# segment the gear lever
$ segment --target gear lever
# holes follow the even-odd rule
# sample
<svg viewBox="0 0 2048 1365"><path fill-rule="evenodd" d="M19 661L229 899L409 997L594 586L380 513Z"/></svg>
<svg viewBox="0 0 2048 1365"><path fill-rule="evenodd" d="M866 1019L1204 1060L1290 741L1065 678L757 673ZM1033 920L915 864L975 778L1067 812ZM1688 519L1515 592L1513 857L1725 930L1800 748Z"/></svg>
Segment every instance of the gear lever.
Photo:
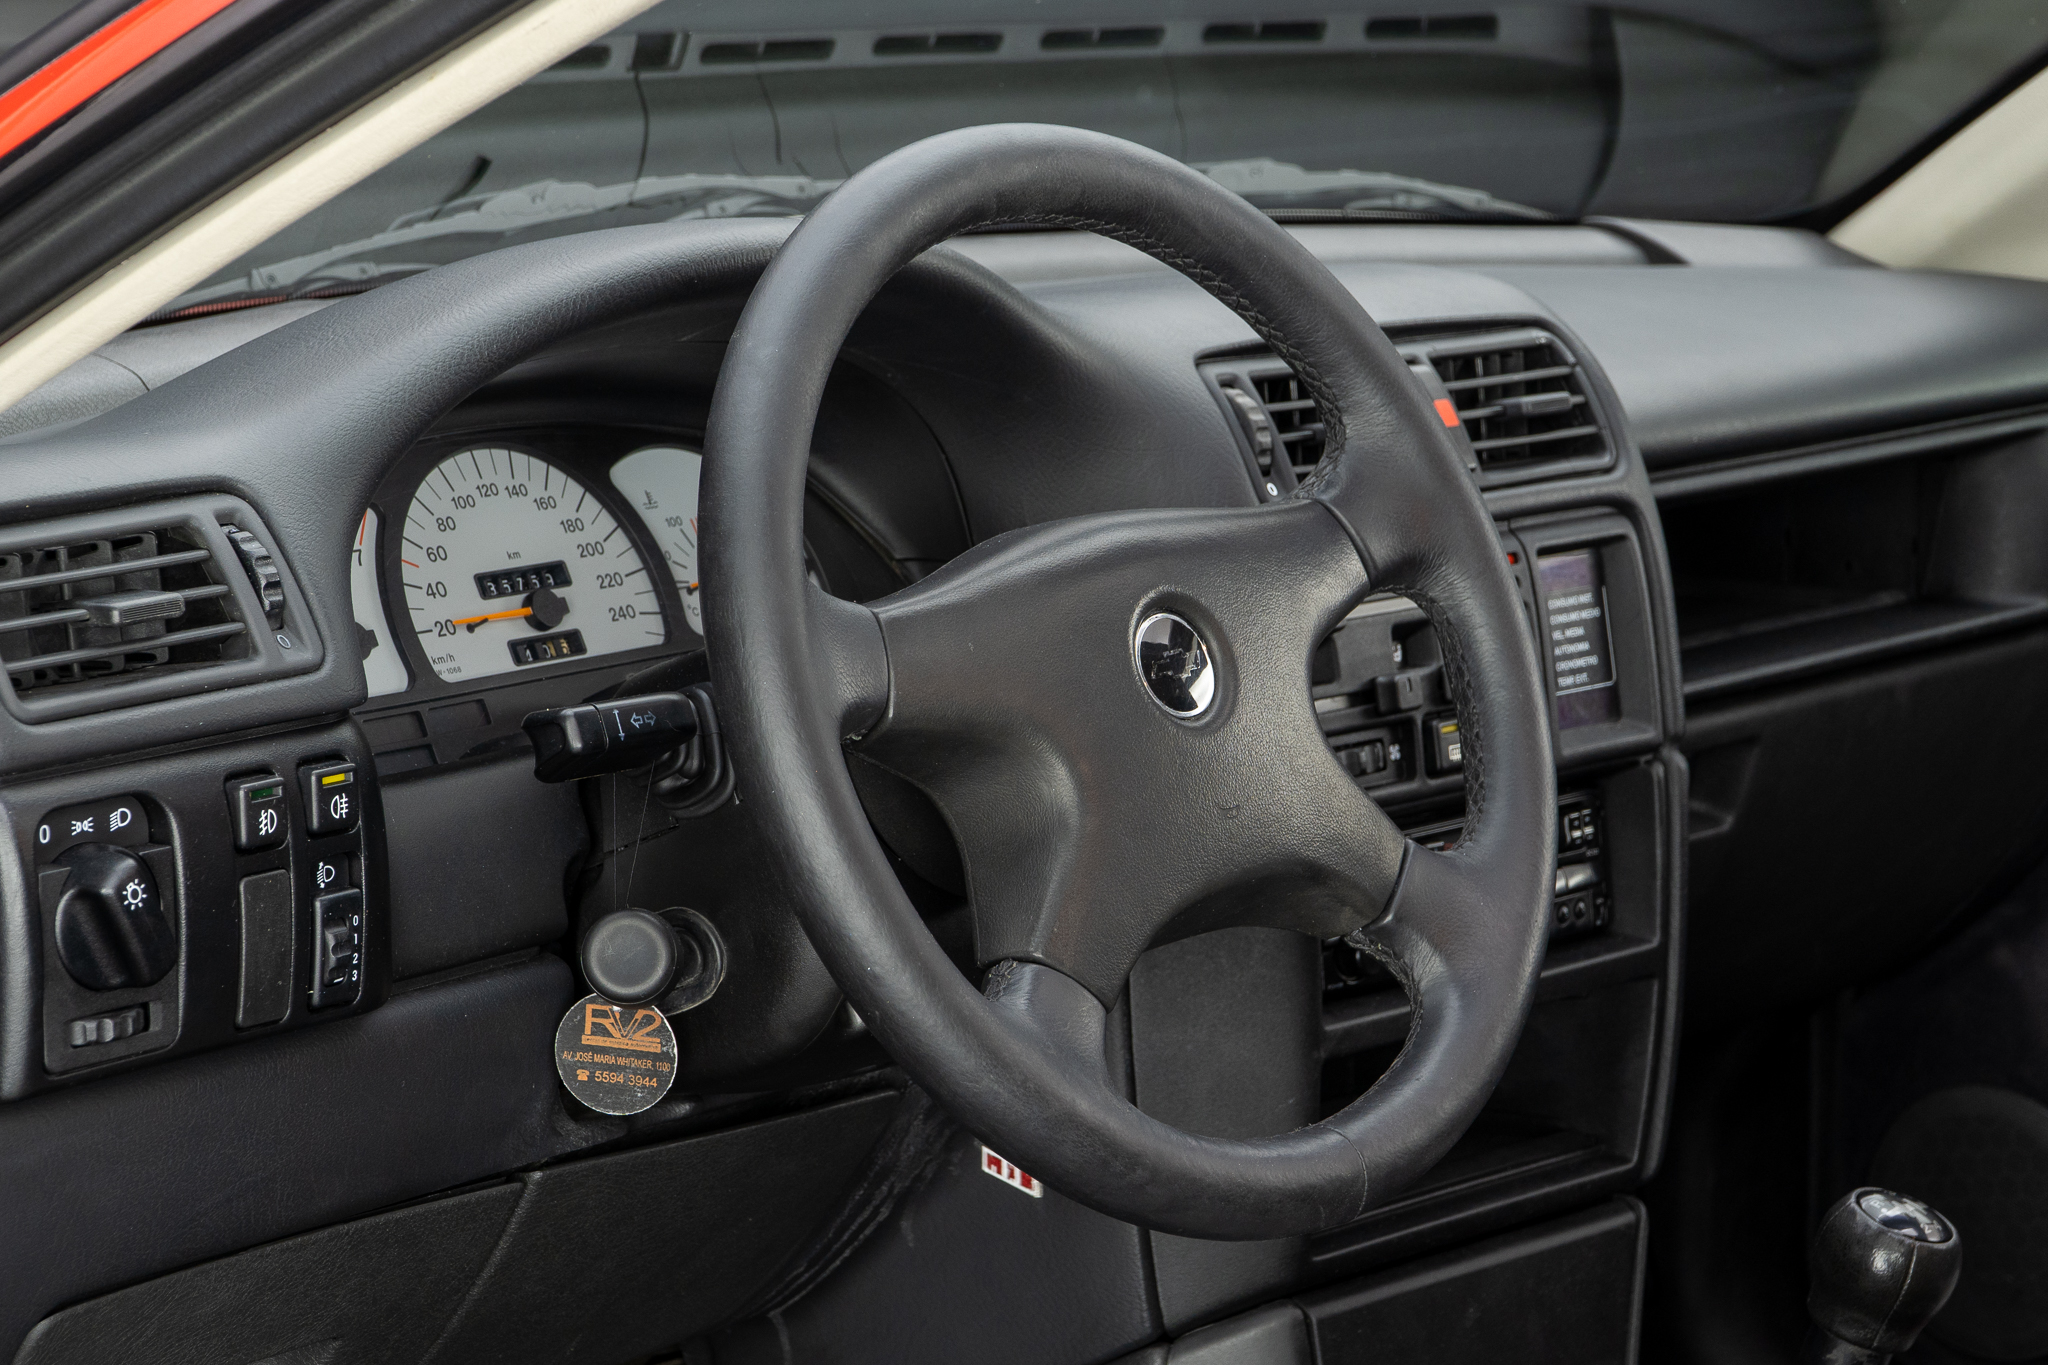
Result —
<svg viewBox="0 0 2048 1365"><path fill-rule="evenodd" d="M1807 1309L1815 1325L1804 1357L1809 1365L1880 1365L1909 1348L1947 1301L1956 1284L1961 1262L1960 1235L1948 1220L1922 1201L1874 1187L1863 1187L1839 1199L1822 1221L1809 1254L1811 1286Z"/></svg>

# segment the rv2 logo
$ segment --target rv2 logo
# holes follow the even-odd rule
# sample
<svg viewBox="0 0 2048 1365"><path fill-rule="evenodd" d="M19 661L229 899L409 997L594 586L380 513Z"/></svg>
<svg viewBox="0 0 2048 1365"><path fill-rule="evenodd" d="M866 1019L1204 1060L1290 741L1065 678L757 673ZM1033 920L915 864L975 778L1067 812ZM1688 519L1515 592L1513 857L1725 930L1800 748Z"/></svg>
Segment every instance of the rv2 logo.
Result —
<svg viewBox="0 0 2048 1365"><path fill-rule="evenodd" d="M657 1011L644 1008L637 1010L630 1021L622 1021L620 1007L592 1000L586 1003L581 1043L588 1047L611 1047L658 1054L664 1049L657 1031L663 1018Z"/></svg>

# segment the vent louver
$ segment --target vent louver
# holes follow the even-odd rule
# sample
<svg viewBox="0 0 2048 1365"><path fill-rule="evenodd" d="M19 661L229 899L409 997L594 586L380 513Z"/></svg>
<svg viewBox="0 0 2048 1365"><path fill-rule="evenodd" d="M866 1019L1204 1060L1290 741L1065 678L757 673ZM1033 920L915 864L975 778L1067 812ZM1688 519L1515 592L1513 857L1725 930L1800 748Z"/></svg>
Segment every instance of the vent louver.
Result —
<svg viewBox="0 0 2048 1365"><path fill-rule="evenodd" d="M1519 330L1406 345L1403 351L1428 359L1454 404L1482 469L1491 470L1607 456L1606 438L1589 403L1584 375L1571 355L1555 337L1536 329Z"/></svg>
<svg viewBox="0 0 2048 1365"><path fill-rule="evenodd" d="M178 526L14 549L0 553L0 660L17 697L34 696L76 686L109 683L146 670L181 670L215 665L245 654L247 626L240 618L232 591L206 541Z"/></svg>
<svg viewBox="0 0 2048 1365"><path fill-rule="evenodd" d="M1251 381L1270 418L1275 436L1298 482L1314 468L1324 454L1324 428L1313 400L1306 388L1290 369L1254 372Z"/></svg>
<svg viewBox="0 0 2048 1365"><path fill-rule="evenodd" d="M1398 340L1397 346L1431 402L1456 407L1460 437L1469 443L1471 463L1488 486L1605 467L1614 456L1583 369L1559 338L1537 327L1521 327L1468 335ZM1271 497L1283 495L1307 477L1325 455L1325 429L1313 398L1291 368L1272 357L1206 364L1203 369L1243 439L1255 479Z"/></svg>

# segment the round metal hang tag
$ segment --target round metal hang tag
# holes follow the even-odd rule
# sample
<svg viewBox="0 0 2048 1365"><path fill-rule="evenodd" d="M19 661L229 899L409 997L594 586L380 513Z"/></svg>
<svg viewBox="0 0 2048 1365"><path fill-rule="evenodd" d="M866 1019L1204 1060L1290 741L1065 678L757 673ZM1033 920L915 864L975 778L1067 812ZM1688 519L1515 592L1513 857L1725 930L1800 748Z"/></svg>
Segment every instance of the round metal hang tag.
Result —
<svg viewBox="0 0 2048 1365"><path fill-rule="evenodd" d="M619 1006L594 993L577 1002L560 1021L555 1038L555 1064L563 1084L576 1099L595 1111L614 1116L634 1115L654 1106L668 1093L676 1077L677 1047L674 1032L661 1012L651 1006Z"/></svg>

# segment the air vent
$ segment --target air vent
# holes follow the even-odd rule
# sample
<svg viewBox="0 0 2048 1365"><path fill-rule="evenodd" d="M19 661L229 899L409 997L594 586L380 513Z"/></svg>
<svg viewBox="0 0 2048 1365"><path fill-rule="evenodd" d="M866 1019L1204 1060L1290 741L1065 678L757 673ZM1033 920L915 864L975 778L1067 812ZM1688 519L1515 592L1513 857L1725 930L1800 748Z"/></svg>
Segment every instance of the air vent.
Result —
<svg viewBox="0 0 2048 1365"><path fill-rule="evenodd" d="M1481 468L1489 471L1573 461L1605 461L1609 446L1588 399L1585 378L1572 356L1555 337L1533 328L1514 331L1403 345L1409 356L1425 358L1436 372L1456 409Z"/></svg>
<svg viewBox="0 0 2048 1365"><path fill-rule="evenodd" d="M1320 462L1324 451L1324 430L1314 400L1291 369L1256 372L1251 379L1256 392L1270 418L1275 436L1298 483Z"/></svg>
<svg viewBox="0 0 2048 1365"><path fill-rule="evenodd" d="M27 697L58 689L114 682L146 670L187 669L212 666L247 653L246 629L211 549L201 539L181 534L180 528L162 528L96 539L18 549L0 555L0 657L16 696Z"/></svg>
<svg viewBox="0 0 2048 1365"><path fill-rule="evenodd" d="M19 718L41 722L317 668L322 651L304 628L304 608L266 542L246 529L261 525L245 504L228 497L204 497L0 529L0 671L7 680L0 699ZM238 553L235 535L249 543Z"/></svg>
<svg viewBox="0 0 2048 1365"><path fill-rule="evenodd" d="M1601 468L1612 462L1612 450L1592 400L1586 375L1561 340L1546 331L1532 327L1457 336L1397 340L1396 345L1439 412L1455 406L1461 436L1469 442L1469 462L1488 486ZM1291 368L1271 356L1204 364L1203 371L1242 438L1249 472L1268 497L1286 495L1316 467L1325 452L1325 429L1313 398Z"/></svg>

